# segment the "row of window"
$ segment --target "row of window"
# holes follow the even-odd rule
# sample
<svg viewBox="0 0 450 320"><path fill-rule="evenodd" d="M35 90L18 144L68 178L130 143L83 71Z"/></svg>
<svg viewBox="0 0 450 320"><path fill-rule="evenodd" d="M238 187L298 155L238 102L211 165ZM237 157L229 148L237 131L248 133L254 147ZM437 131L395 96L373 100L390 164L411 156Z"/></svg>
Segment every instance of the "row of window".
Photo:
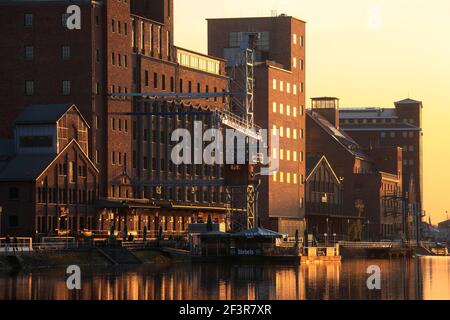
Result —
<svg viewBox="0 0 450 320"><path fill-rule="evenodd" d="M44 203L57 204L92 204L95 200L96 196L94 190L89 190L57 188L37 188L37 203L44 204Z"/></svg>
<svg viewBox="0 0 450 320"><path fill-rule="evenodd" d="M399 122L396 119L392 118L383 118L381 119L343 119L340 121L344 124L352 124L356 123L363 124L371 124L369 123L375 124L380 123L384 124L389 123L395 123ZM403 119L403 123L415 124L415 120L412 118L408 119Z"/></svg>
<svg viewBox="0 0 450 320"><path fill-rule="evenodd" d="M273 182L285 183L290 184L298 184L303 185L304 183L304 176L301 174L292 173L288 172L284 172L280 171L281 172L275 172L272 177L273 178Z"/></svg>
<svg viewBox="0 0 450 320"><path fill-rule="evenodd" d="M297 36L297 34L294 34L292 35L293 39L293 44L296 45L298 44L301 48L302 47L304 46L304 40L303 36Z"/></svg>
<svg viewBox="0 0 450 320"><path fill-rule="evenodd" d="M33 80L26 80L25 83L25 93L27 96L31 96L35 94L35 81ZM62 95L67 96L71 94L71 81L69 80L63 80L61 83L61 89Z"/></svg>
<svg viewBox="0 0 450 320"><path fill-rule="evenodd" d="M297 129L285 128L282 126L278 127L278 129L276 125L273 125L272 131L272 135L276 136L278 131L280 137L284 138L285 137L289 139L291 138L295 140L298 139L303 139L304 137L304 130L300 128L297 132ZM292 136L291 134L292 131Z"/></svg>
<svg viewBox="0 0 450 320"><path fill-rule="evenodd" d="M118 152L112 151L111 154L111 163L112 165L116 165L116 164L120 166L124 165L124 167L127 167L127 153Z"/></svg>
<svg viewBox="0 0 450 320"><path fill-rule="evenodd" d="M122 132L122 131L126 133L128 132L128 120L124 120L115 118L111 118L111 130L113 131L117 131Z"/></svg>
<svg viewBox="0 0 450 320"><path fill-rule="evenodd" d="M293 61L292 64L293 68L298 68L296 67L298 66L300 70L303 70L304 68L304 60L300 58L297 60L297 57L293 57ZM297 65L297 61L298 61L298 65Z"/></svg>
<svg viewBox="0 0 450 320"><path fill-rule="evenodd" d="M53 232L57 229L64 230L83 230L86 228L91 231L93 227L93 217L87 217L87 225L85 225L85 218L81 216L77 218L78 217L59 218L56 216L47 216L49 217L41 216L36 216L36 225L38 233L46 233Z"/></svg>
<svg viewBox="0 0 450 320"><path fill-rule="evenodd" d="M272 82L272 89L274 90L278 90L281 92L287 91L285 92L289 94L291 93L291 83L282 81L282 80L273 79ZM292 84L292 93L297 96L297 92L303 93L304 91L304 84L302 81L297 88L297 84Z"/></svg>
<svg viewBox="0 0 450 320"><path fill-rule="evenodd" d="M115 21L113 18L111 21L111 30L114 34L117 31L118 34L121 34L128 35L128 24L125 22L123 22L123 30L122 27L122 22L118 20L119 21Z"/></svg>
<svg viewBox="0 0 450 320"><path fill-rule="evenodd" d="M282 160L291 161L298 162L296 161L303 162L304 160L304 156L303 152L300 152L288 150L273 148L272 153L272 159L277 159Z"/></svg>
<svg viewBox="0 0 450 320"><path fill-rule="evenodd" d="M402 131L402 137L405 138L414 138L414 135L415 137L414 131ZM396 138L397 136L397 132L395 131L390 131L389 133L389 137L392 138ZM387 132L381 132L380 135L381 138L387 138L388 134Z"/></svg>
<svg viewBox="0 0 450 320"><path fill-rule="evenodd" d="M280 103L279 105L275 102L273 102L272 105L272 112L275 113L279 112L281 115L285 114L288 116L298 117L297 116L297 107L292 107L292 109L290 105L283 106L285 105ZM304 107L302 106L301 105L298 109L298 112L299 116L303 116L304 111Z"/></svg>
<svg viewBox="0 0 450 320"><path fill-rule="evenodd" d="M34 46L25 46L24 49L24 59L28 61L30 61L34 60L35 53ZM71 56L71 47L69 46L62 46L61 51L61 56L62 60L69 60Z"/></svg>
<svg viewBox="0 0 450 320"><path fill-rule="evenodd" d="M126 68L128 67L128 56L125 54L123 54L117 53L117 56L115 52L111 52L111 64L115 66L117 61L117 66L122 67L122 66Z"/></svg>

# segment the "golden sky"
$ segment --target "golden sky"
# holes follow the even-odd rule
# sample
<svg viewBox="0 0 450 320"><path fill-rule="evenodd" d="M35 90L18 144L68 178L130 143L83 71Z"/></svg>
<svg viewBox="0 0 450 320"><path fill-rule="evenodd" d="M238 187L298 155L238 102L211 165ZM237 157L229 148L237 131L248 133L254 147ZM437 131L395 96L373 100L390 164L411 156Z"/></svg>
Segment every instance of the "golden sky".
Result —
<svg viewBox="0 0 450 320"><path fill-rule="evenodd" d="M206 18L258 16L270 16L272 10L294 16L307 22L306 90L308 99L314 96L338 96L343 107L393 107L393 102L409 97L424 102L424 205L434 224L445 219L445 211L450 209L450 197L447 193L450 172L447 167L450 150L450 122L450 71L450 0L441 0L274 0L175 0L175 43L180 46L207 53L207 35Z"/></svg>

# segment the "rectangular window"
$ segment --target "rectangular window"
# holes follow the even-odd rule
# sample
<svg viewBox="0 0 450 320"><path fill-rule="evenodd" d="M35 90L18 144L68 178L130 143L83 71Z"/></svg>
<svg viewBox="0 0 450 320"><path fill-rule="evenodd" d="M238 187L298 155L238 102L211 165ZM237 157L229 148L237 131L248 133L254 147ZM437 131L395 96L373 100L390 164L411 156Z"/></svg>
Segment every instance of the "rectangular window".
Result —
<svg viewBox="0 0 450 320"><path fill-rule="evenodd" d="M32 80L29 80L25 81L25 92L27 96L30 96L34 94L34 81Z"/></svg>
<svg viewBox="0 0 450 320"><path fill-rule="evenodd" d="M158 88L158 74L156 73L154 73L153 86L155 89Z"/></svg>
<svg viewBox="0 0 450 320"><path fill-rule="evenodd" d="M69 80L63 80L62 83L62 94L66 96L69 95L70 95L71 91L71 81Z"/></svg>
<svg viewBox="0 0 450 320"><path fill-rule="evenodd" d="M32 46L25 46L25 51L24 49L25 54L24 56L25 60L33 60L34 58L34 47Z"/></svg>
<svg viewBox="0 0 450 320"><path fill-rule="evenodd" d="M276 113L277 111L277 103L275 102L273 102L273 112Z"/></svg>
<svg viewBox="0 0 450 320"><path fill-rule="evenodd" d="M277 88L277 80L275 79L273 79L273 90L276 90Z"/></svg>
<svg viewBox="0 0 450 320"><path fill-rule="evenodd" d="M70 58L71 53L70 50L70 46L63 46L62 49L62 59L65 60L69 60Z"/></svg>
<svg viewBox="0 0 450 320"><path fill-rule="evenodd" d="M25 14L24 19L24 25L27 27L32 27L33 25L33 14Z"/></svg>

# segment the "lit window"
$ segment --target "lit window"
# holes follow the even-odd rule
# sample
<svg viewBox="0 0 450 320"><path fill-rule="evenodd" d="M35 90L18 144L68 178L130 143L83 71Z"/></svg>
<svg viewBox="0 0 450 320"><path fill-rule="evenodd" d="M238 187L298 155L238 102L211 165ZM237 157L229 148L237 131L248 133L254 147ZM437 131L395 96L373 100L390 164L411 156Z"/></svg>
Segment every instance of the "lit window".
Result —
<svg viewBox="0 0 450 320"><path fill-rule="evenodd" d="M297 66L297 60L295 56L293 59L293 68L296 68Z"/></svg>
<svg viewBox="0 0 450 320"><path fill-rule="evenodd" d="M284 90L284 82L282 81L280 81L280 91L283 92Z"/></svg>
<svg viewBox="0 0 450 320"><path fill-rule="evenodd" d="M275 114L277 110L277 106L276 102L273 102L273 111Z"/></svg>
<svg viewBox="0 0 450 320"><path fill-rule="evenodd" d="M283 183L284 181L284 173L282 172L280 172L280 183Z"/></svg>
<svg viewBox="0 0 450 320"><path fill-rule="evenodd" d="M279 131L280 129L280 137L283 137L284 135L284 128L282 127L280 127Z"/></svg>
<svg viewBox="0 0 450 320"><path fill-rule="evenodd" d="M280 104L280 114L283 114L284 112L284 105L282 104Z"/></svg>
<svg viewBox="0 0 450 320"><path fill-rule="evenodd" d="M289 138L290 138L290 128L286 128L286 137Z"/></svg>
<svg viewBox="0 0 450 320"><path fill-rule="evenodd" d="M293 44L296 45L297 43L297 35L295 34L293 34Z"/></svg>
<svg viewBox="0 0 450 320"><path fill-rule="evenodd" d="M291 110L290 105L287 105L286 108L286 112L287 116L290 116L290 108Z"/></svg>
<svg viewBox="0 0 450 320"><path fill-rule="evenodd" d="M275 79L273 79L273 90L276 90L277 88L277 80Z"/></svg>
<svg viewBox="0 0 450 320"><path fill-rule="evenodd" d="M280 149L280 160L284 160L284 150L282 149Z"/></svg>
<svg viewBox="0 0 450 320"><path fill-rule="evenodd" d="M293 174L293 183L296 184L297 184L297 174Z"/></svg>
<svg viewBox="0 0 450 320"><path fill-rule="evenodd" d="M290 88L290 83L286 83L286 89L287 93L290 93L291 89L290 91L291 86Z"/></svg>
<svg viewBox="0 0 450 320"><path fill-rule="evenodd" d="M299 44L302 48L304 44L303 42L304 40L303 41L303 36L300 36L299 39Z"/></svg>
<svg viewBox="0 0 450 320"><path fill-rule="evenodd" d="M297 151L294 151L293 154L293 161L296 162L297 162Z"/></svg>
<svg viewBox="0 0 450 320"><path fill-rule="evenodd" d="M273 148L272 155L272 159L277 159L277 148Z"/></svg>
<svg viewBox="0 0 450 320"><path fill-rule="evenodd" d="M277 129L276 125L273 125L272 132L273 136L276 136L277 134Z"/></svg>
<svg viewBox="0 0 450 320"><path fill-rule="evenodd" d="M293 116L296 117L297 117L297 108L295 107L293 107Z"/></svg>
<svg viewBox="0 0 450 320"><path fill-rule="evenodd" d="M293 139L296 140L297 138L297 129L293 129Z"/></svg>
<svg viewBox="0 0 450 320"><path fill-rule="evenodd" d="M291 159L290 154L291 156L291 154L290 150L287 150L286 155L287 162L288 161L292 160Z"/></svg>
<svg viewBox="0 0 450 320"><path fill-rule="evenodd" d="M287 173L287 179L286 179L288 184L290 184L291 178L290 180L291 176L290 173Z"/></svg>
<svg viewBox="0 0 450 320"><path fill-rule="evenodd" d="M277 174L275 171L273 174L273 182L277 182Z"/></svg>
<svg viewBox="0 0 450 320"><path fill-rule="evenodd" d="M297 95L297 86L295 83L293 86L293 94L296 95Z"/></svg>

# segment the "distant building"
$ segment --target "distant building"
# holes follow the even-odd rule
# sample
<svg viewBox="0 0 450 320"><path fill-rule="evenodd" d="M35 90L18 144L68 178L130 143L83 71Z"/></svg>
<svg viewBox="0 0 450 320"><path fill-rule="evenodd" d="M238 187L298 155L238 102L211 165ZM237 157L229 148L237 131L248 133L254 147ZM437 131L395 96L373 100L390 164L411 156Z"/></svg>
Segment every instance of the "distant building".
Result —
<svg viewBox="0 0 450 320"><path fill-rule="evenodd" d="M413 238L420 231L420 224L423 214L423 160L422 156L423 150L422 111L423 107L422 102L414 100L408 98L394 103L396 108L346 108L340 109L339 117L341 129L348 134L364 148L369 149L383 147L401 147L403 151L403 158L402 162L403 172L403 194L405 198L408 198L409 210L412 225ZM413 195L411 192L413 188Z"/></svg>
<svg viewBox="0 0 450 320"><path fill-rule="evenodd" d="M96 212L95 203L99 193L98 170L88 156L88 132L89 126L75 105L34 105L25 108L14 123L15 133L14 139L2 141L0 160L0 203L3 209L2 216L1 233L16 236L74 234L85 229L92 230L96 224Z"/></svg>
<svg viewBox="0 0 450 320"><path fill-rule="evenodd" d="M286 15L272 17L250 18L208 19L208 54L227 59L227 69L231 77L240 76L232 74L233 66L240 62L235 59L246 36L254 37L255 56L254 75L255 82L254 103L254 118L256 124L274 134L279 134L280 144L279 149L270 147L272 156L280 160L280 169L271 176L262 176L259 191L258 214L261 224L265 227L293 237L296 231L302 232L304 227L305 207L305 121L304 109L306 84L305 79L305 22Z"/></svg>
<svg viewBox="0 0 450 320"><path fill-rule="evenodd" d="M312 98L312 108L307 111L307 153L313 155L323 155L327 158L337 177L342 181L344 202L343 207L344 216L350 216L354 219L359 219L364 229L363 234L364 238L376 239L387 238L400 238L407 232L402 219L404 204L401 197L402 191L402 159L401 148L394 147L366 150L362 147L345 132L340 128L339 117L339 99L331 97Z"/></svg>

